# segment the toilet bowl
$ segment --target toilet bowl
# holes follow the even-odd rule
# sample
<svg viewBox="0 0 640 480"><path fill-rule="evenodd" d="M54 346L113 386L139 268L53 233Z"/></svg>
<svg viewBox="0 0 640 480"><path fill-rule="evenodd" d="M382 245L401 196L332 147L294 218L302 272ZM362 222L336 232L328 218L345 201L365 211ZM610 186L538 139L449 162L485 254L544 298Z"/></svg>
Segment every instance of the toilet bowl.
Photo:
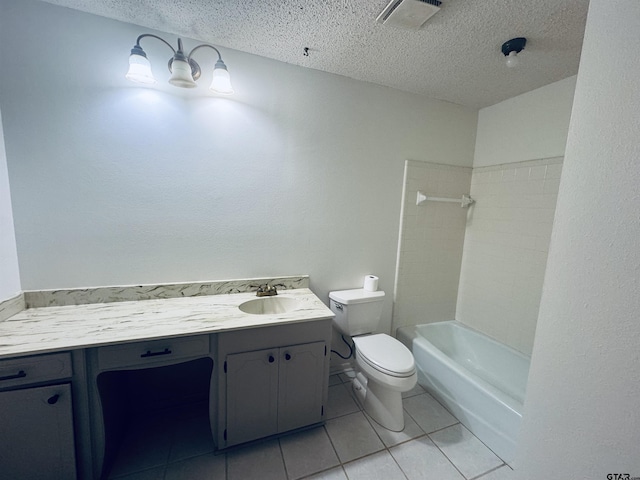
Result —
<svg viewBox="0 0 640 480"><path fill-rule="evenodd" d="M402 403L402 393L413 389L417 382L417 376L414 359L410 351L396 339L385 334L374 334L361 336L353 338L356 354L356 362L359 370L366 378L364 386L362 376L357 376L353 382L353 388L365 411L380 425L392 431L402 431L404 427L404 417Z"/></svg>
<svg viewBox="0 0 640 480"><path fill-rule="evenodd" d="M417 375L413 355L402 343L387 334L371 334L378 326L385 293L381 291L372 292L361 289L330 292L330 308L335 313L334 324L342 334L351 336L355 346L355 355L358 373L352 384L357 398L371 418L382 426L393 431L400 431L404 429L404 417L402 405L402 393L410 390L417 384Z"/></svg>

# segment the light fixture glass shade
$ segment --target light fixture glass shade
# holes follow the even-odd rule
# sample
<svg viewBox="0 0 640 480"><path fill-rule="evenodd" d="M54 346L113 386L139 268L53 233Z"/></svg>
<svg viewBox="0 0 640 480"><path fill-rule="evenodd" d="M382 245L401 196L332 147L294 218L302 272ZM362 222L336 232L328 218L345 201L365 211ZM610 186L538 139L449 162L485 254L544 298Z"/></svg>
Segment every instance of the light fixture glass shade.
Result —
<svg viewBox="0 0 640 480"><path fill-rule="evenodd" d="M174 57L173 61L171 65L172 75L168 82L173 85L184 88L195 88L197 85L193 79L191 67L188 62Z"/></svg>
<svg viewBox="0 0 640 480"><path fill-rule="evenodd" d="M520 62L518 56L518 52L512 50L506 58L506 63L507 67L512 68L516 67L518 66Z"/></svg>
<svg viewBox="0 0 640 480"><path fill-rule="evenodd" d="M213 92L222 94L226 95L230 95L234 93L234 91L230 80L230 76L225 64L220 60L218 60L214 68L212 82L209 88Z"/></svg>
<svg viewBox="0 0 640 480"><path fill-rule="evenodd" d="M137 83L146 84L155 84L156 80L152 73L150 63L146 57L138 54L131 54L129 58L129 69L125 77L129 80Z"/></svg>

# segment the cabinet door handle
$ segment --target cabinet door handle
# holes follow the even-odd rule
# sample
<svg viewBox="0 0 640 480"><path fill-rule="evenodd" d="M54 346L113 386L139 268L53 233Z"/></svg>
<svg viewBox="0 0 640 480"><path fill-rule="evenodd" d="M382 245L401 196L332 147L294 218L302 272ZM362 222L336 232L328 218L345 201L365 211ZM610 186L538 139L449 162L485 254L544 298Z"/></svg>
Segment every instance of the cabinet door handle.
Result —
<svg viewBox="0 0 640 480"><path fill-rule="evenodd" d="M268 359L269 363L273 363L275 360L274 356L273 355L269 355Z"/></svg>
<svg viewBox="0 0 640 480"><path fill-rule="evenodd" d="M52 405L56 404L60 397L60 395L58 394L54 394L56 395L51 396L47 401L48 404Z"/></svg>
<svg viewBox="0 0 640 480"><path fill-rule="evenodd" d="M286 353L285 356L285 360L287 360L287 361L291 359L291 355L288 353Z"/></svg>
<svg viewBox="0 0 640 480"><path fill-rule="evenodd" d="M140 355L141 358L146 358L151 357L171 354L172 352L169 348L165 348L163 351L157 352L151 352L149 349L147 352Z"/></svg>
<svg viewBox="0 0 640 480"><path fill-rule="evenodd" d="M25 371L21 369L18 373L1 377L0 376L0 381L17 379L26 377L27 375Z"/></svg>

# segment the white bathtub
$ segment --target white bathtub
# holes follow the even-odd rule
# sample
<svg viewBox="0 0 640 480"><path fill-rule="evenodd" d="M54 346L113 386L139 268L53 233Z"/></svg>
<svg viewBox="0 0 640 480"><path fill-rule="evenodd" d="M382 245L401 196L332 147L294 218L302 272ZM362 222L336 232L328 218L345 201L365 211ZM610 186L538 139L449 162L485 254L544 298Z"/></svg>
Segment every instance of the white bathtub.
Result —
<svg viewBox="0 0 640 480"><path fill-rule="evenodd" d="M456 418L507 463L513 462L522 414L530 358L498 342L455 321L448 321L397 329L397 336L413 353L418 371L418 381L453 413Z"/></svg>

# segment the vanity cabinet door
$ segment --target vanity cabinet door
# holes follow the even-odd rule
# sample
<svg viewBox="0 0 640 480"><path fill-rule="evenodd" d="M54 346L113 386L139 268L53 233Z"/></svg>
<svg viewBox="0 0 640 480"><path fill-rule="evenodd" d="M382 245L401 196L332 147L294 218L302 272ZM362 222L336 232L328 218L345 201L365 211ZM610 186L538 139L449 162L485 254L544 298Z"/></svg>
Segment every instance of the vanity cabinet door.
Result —
<svg viewBox="0 0 640 480"><path fill-rule="evenodd" d="M283 432L322 421L323 411L323 399L325 356L325 342L315 342L311 343L280 348L279 385L278 412L278 431Z"/></svg>
<svg viewBox="0 0 640 480"><path fill-rule="evenodd" d="M226 441L228 446L237 444L274 434L277 430L278 406L278 367L279 361L278 348L227 355L226 364L227 411L226 434Z"/></svg>
<svg viewBox="0 0 640 480"><path fill-rule="evenodd" d="M0 477L10 479L64 480L76 478L73 422L70 384L65 384L0 392Z"/></svg>

